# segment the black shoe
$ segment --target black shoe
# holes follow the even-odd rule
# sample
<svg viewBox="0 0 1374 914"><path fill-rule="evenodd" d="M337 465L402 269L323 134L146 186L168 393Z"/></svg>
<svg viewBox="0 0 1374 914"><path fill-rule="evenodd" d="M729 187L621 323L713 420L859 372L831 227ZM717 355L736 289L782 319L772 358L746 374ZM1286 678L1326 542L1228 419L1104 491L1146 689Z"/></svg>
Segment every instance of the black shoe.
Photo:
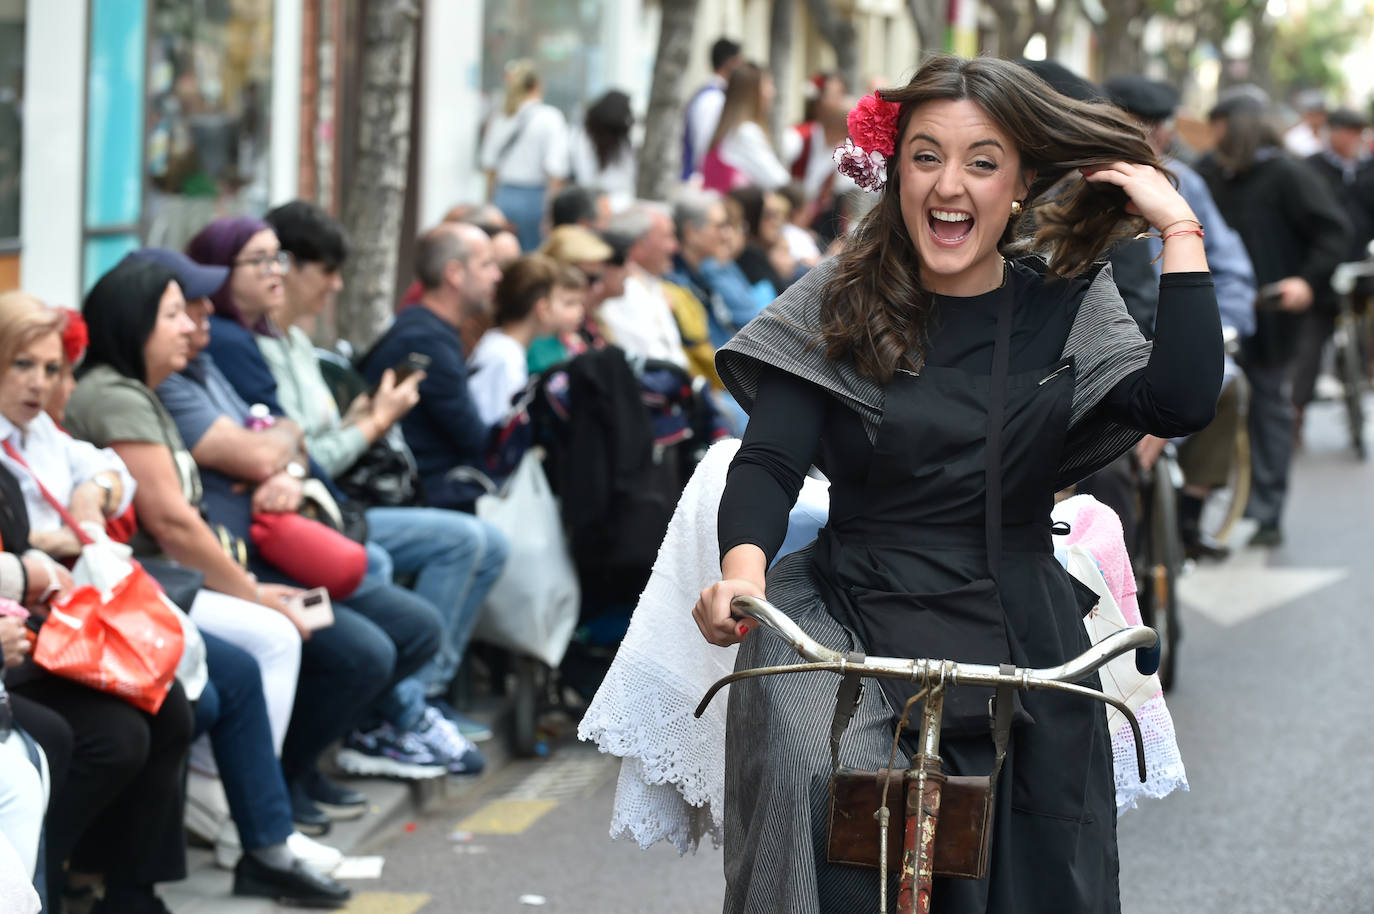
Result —
<svg viewBox="0 0 1374 914"><path fill-rule="evenodd" d="M1247 543L1251 547L1257 547L1268 548L1281 546L1283 542L1283 537L1277 522L1262 523L1256 532Z"/></svg>
<svg viewBox="0 0 1374 914"><path fill-rule="evenodd" d="M296 829L304 834L317 837L327 834L332 826L332 819L315 804L300 781L291 784L290 793L293 819Z"/></svg>
<svg viewBox="0 0 1374 914"><path fill-rule="evenodd" d="M1194 560L1203 560L1222 561L1230 557L1230 549L1225 546L1208 542L1203 537L1185 544L1185 554L1187 558Z"/></svg>
<svg viewBox="0 0 1374 914"><path fill-rule="evenodd" d="M274 869L263 864L249 853L244 853L234 870L233 895L239 896L264 897L287 906L322 908L338 908L351 899L351 890L334 880L315 871L298 858L289 870Z"/></svg>
<svg viewBox="0 0 1374 914"><path fill-rule="evenodd" d="M317 771L313 771L302 779L306 796L333 820L346 820L360 817L365 813L369 805L368 797L360 792L336 783Z"/></svg>

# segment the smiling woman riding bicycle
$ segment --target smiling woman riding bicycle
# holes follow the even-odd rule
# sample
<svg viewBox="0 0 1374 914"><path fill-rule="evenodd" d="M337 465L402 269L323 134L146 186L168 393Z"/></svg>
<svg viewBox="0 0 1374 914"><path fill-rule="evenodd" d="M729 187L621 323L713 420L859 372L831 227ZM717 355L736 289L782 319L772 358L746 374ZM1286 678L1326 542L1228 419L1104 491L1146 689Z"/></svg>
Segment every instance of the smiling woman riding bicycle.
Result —
<svg viewBox="0 0 1374 914"><path fill-rule="evenodd" d="M882 197L832 264L819 266L743 330L717 357L722 377L752 416L719 509L723 581L704 590L693 612L706 639L720 646L742 641L737 669L788 662L791 646L730 616L731 597L765 593L765 570L783 538L789 507L813 461L830 478L831 518L814 545L783 559L767 576L767 597L821 643L838 650L1025 666L1057 665L1089 646L1081 618L1095 598L1078 589L1052 555L1050 517L1054 492L1121 454L1146 432L1169 437L1194 432L1211 420L1221 379L1222 343L1216 303L1195 216L1167 178L1139 130L1111 106L1072 102L1010 62L934 57L907 84L861 102L849 121L854 147L836 151L843 169ZM990 873L984 880L937 880L934 910L950 912L1118 912L1112 761L1105 721L1098 707L1061 696L1027 692L1017 700L1011 743L996 794ZM727 724L726 911L834 912L871 908L875 893L870 871L826 862L825 837L833 679L810 673L734 684ZM1146 344L1099 261L1110 242L1149 225L1165 238L1156 341ZM873 769L886 765L896 710L916 691L911 684L889 680L865 690L840 750L843 765ZM946 699L943 759L953 773L985 775L994 767L986 690L964 688ZM1017 239L1034 214L1034 239Z"/></svg>

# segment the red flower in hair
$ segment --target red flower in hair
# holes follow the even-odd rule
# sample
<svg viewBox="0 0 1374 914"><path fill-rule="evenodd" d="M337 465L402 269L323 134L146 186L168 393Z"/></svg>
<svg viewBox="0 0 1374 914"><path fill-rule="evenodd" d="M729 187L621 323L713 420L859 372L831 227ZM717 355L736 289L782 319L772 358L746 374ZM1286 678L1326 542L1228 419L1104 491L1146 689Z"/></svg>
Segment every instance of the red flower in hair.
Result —
<svg viewBox="0 0 1374 914"><path fill-rule="evenodd" d="M878 152L886 158L892 156L895 148L898 112L900 106L896 103L884 101L875 92L862 98L846 118L849 134L855 145L868 153Z"/></svg>
<svg viewBox="0 0 1374 914"><path fill-rule="evenodd" d="M61 337L65 360L69 365L76 366L84 356L89 343L89 336L88 327L80 312L67 308L58 308L65 318L62 330Z"/></svg>

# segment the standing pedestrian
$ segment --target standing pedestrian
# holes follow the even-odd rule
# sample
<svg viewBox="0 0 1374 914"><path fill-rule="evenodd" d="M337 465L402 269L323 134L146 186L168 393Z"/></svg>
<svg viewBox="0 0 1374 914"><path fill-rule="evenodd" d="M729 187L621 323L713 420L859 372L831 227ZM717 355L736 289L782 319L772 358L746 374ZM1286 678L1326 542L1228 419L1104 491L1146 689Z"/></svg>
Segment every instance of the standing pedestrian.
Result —
<svg viewBox="0 0 1374 914"><path fill-rule="evenodd" d="M1261 302L1256 317L1256 332L1242 344L1242 365L1252 390L1249 415L1252 461L1252 485L1246 515L1260 523L1250 545L1275 546L1282 544L1281 523L1292 457L1294 412L1289 388L1301 317L1329 287L1330 276L1347 251L1349 224L1332 194L1310 167L1286 155L1259 96L1243 89L1221 99L1208 115L1217 146L1196 165L1226 222L1240 233L1254 268Z"/></svg>
<svg viewBox="0 0 1374 914"><path fill-rule="evenodd" d="M705 84L698 89L687 103L683 135L682 180L686 181L695 173L700 172L705 155L710 146L724 105L727 83L733 71L742 61L740 43L721 36L712 46L710 56L712 75Z"/></svg>
<svg viewBox="0 0 1374 914"><path fill-rule="evenodd" d="M568 173L567 125L559 110L543 102L543 81L530 61L520 60L508 64L505 73L505 100L502 112L488 127L481 149L481 164L488 176L488 195L497 208L514 224L523 252L537 249L541 239L545 201L556 193Z"/></svg>
<svg viewBox="0 0 1374 914"><path fill-rule="evenodd" d="M776 92L771 75L757 64L747 62L739 65L731 75L719 121L711 140L702 167L703 186L724 194L739 187L754 186L773 191L789 182L790 174L781 162L768 137L767 127L768 113L775 102Z"/></svg>

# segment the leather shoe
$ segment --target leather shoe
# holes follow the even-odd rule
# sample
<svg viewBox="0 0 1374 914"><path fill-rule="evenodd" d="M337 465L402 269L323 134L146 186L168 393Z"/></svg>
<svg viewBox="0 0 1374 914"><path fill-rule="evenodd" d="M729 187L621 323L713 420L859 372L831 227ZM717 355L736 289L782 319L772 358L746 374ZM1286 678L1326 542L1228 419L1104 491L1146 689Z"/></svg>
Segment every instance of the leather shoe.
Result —
<svg viewBox="0 0 1374 914"><path fill-rule="evenodd" d="M316 806L300 782L291 784L290 795L293 821L297 830L304 834L318 837L327 834L332 826L332 819Z"/></svg>
<svg viewBox="0 0 1374 914"><path fill-rule="evenodd" d="M250 854L245 853L240 859L234 870L233 894L237 896L265 897L287 906L322 908L338 908L351 899L351 890L336 881L313 870L298 858L288 870L274 869L263 864Z"/></svg>

